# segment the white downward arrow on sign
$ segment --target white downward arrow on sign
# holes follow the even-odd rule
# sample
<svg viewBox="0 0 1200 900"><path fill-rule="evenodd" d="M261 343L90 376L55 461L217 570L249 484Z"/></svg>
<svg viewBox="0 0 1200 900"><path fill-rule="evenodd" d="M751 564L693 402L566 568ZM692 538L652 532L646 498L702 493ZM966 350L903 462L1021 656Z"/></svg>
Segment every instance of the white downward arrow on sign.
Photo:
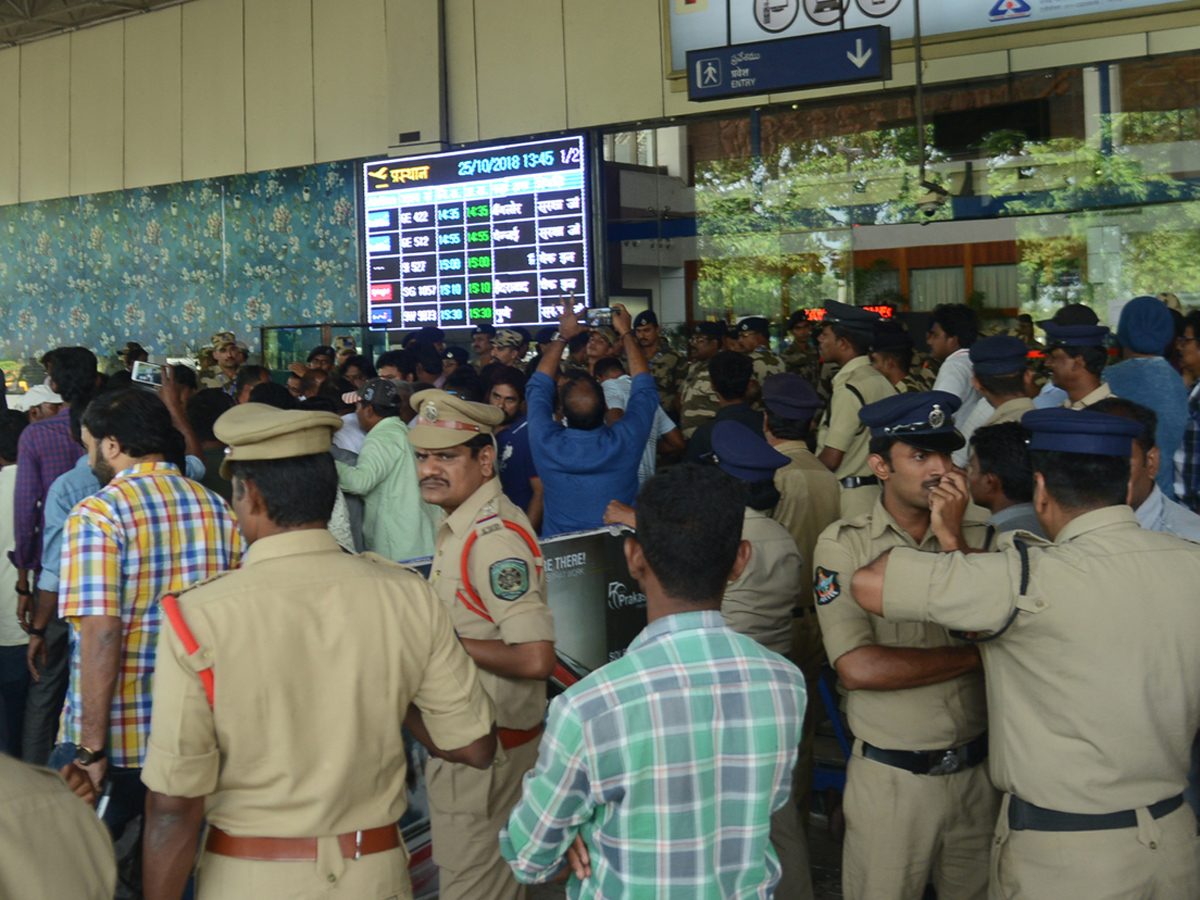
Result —
<svg viewBox="0 0 1200 900"><path fill-rule="evenodd" d="M862 39L857 39L856 44L856 53L847 52L848 59L857 67L861 69L867 62L873 54L873 50L869 48L864 53Z"/></svg>

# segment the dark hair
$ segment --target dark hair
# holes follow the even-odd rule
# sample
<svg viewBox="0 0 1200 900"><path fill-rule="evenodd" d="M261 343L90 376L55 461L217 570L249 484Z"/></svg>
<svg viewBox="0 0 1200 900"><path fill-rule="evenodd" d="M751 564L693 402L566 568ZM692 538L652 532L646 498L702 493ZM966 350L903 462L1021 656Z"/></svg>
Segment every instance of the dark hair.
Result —
<svg viewBox="0 0 1200 900"><path fill-rule="evenodd" d="M947 304L938 304L931 313L931 326L937 324L947 336L957 338L960 349L969 348L978 338L978 317L974 310L964 304Z"/></svg>
<svg viewBox="0 0 1200 900"><path fill-rule="evenodd" d="M252 388L248 398L249 402L266 404L281 409L287 410L296 408L297 404L296 399L285 386L272 381L268 381L259 384Z"/></svg>
<svg viewBox="0 0 1200 900"><path fill-rule="evenodd" d="M273 523L282 527L296 527L317 522L329 522L336 501L338 482L336 467L331 455L327 452L303 456L266 460L240 460L231 462L234 496L240 500L244 492L243 481L250 481L254 483L263 499L267 514Z"/></svg>
<svg viewBox="0 0 1200 900"><path fill-rule="evenodd" d="M811 417L804 419L798 419L785 417L773 412L768 408L766 412L766 423L769 430L775 437L782 440L803 441L808 438L811 428Z"/></svg>
<svg viewBox="0 0 1200 900"><path fill-rule="evenodd" d="M985 392L1001 397L1015 395L1025 396L1024 378L1026 370L1022 368L1019 372L1001 375L987 375L976 372L975 376Z"/></svg>
<svg viewBox="0 0 1200 900"><path fill-rule="evenodd" d="M446 377L442 389L463 399L473 402L487 402L488 398L484 396L484 382L471 365L461 365L452 373Z"/></svg>
<svg viewBox="0 0 1200 900"><path fill-rule="evenodd" d="M9 462L17 462L19 436L28 423L26 415L18 411L5 409L0 412L0 458Z"/></svg>
<svg viewBox="0 0 1200 900"><path fill-rule="evenodd" d="M409 352L399 349L392 349L380 355L375 364L376 372L383 367L391 366L396 368L406 379L415 376L415 359Z"/></svg>
<svg viewBox="0 0 1200 900"><path fill-rule="evenodd" d="M663 470L644 485L637 498L637 539L649 566L667 594L673 598L700 604L713 604L721 599L737 556L742 534L746 493L744 485L714 466L683 464Z"/></svg>
<svg viewBox="0 0 1200 900"><path fill-rule="evenodd" d="M594 430L604 425L607 408L602 388L595 378L586 373L572 374L560 388L559 397L567 427L579 430Z"/></svg>
<svg viewBox="0 0 1200 900"><path fill-rule="evenodd" d="M585 330L567 340L567 349L573 359L584 351L590 339L590 330Z"/></svg>
<svg viewBox="0 0 1200 900"><path fill-rule="evenodd" d="M1102 346L1072 346L1063 344L1053 343L1047 349L1048 353L1060 348L1070 358L1081 357L1086 369L1091 375L1100 376L1108 361L1108 350Z"/></svg>
<svg viewBox="0 0 1200 900"><path fill-rule="evenodd" d="M416 365L423 369L425 373L434 376L441 375L444 367L440 353L430 344L418 343L413 351L415 358Z"/></svg>
<svg viewBox="0 0 1200 900"><path fill-rule="evenodd" d="M137 458L160 454L170 462L183 463L184 444L182 435L175 429L166 406L155 393L134 387L109 391L94 398L88 405L82 417L82 424L97 442L105 438L113 438L126 455Z"/></svg>
<svg viewBox="0 0 1200 900"><path fill-rule="evenodd" d="M338 368L338 375L345 378L347 370L352 366L358 368L366 378L372 378L377 377L377 370L367 356L356 354L346 358Z"/></svg>
<svg viewBox="0 0 1200 900"><path fill-rule="evenodd" d="M754 372L753 363L749 356L735 351L719 351L710 358L709 365L710 379L714 390L722 398L728 401L742 401L747 394Z"/></svg>
<svg viewBox="0 0 1200 900"><path fill-rule="evenodd" d="M884 435L870 437L868 448L868 455L880 455L890 467L891 465L891 449L898 440L897 438Z"/></svg>
<svg viewBox="0 0 1200 900"><path fill-rule="evenodd" d="M1109 414L1135 421L1142 426L1142 433L1135 439L1145 455L1156 447L1156 431L1158 424L1158 414L1152 409L1127 399L1113 396L1096 402L1089 407L1090 411Z"/></svg>
<svg viewBox="0 0 1200 900"><path fill-rule="evenodd" d="M625 367L621 361L614 357L604 357L597 361L593 368L593 376L600 381L611 374L622 375L626 373Z"/></svg>
<svg viewBox="0 0 1200 900"><path fill-rule="evenodd" d="M190 388L193 390L198 390L198 380L195 372L190 366L183 364L176 364L171 367L173 376L177 385Z"/></svg>
<svg viewBox="0 0 1200 900"><path fill-rule="evenodd" d="M199 391L188 401L187 412L190 422L198 440L202 442L216 440L212 427L220 415L235 405L234 399L218 388L208 388ZM254 400L254 391L252 391L250 400Z"/></svg>
<svg viewBox="0 0 1200 900"><path fill-rule="evenodd" d="M1200 338L1200 309L1190 311L1186 314L1180 334L1182 335L1188 326L1192 328L1194 337Z"/></svg>
<svg viewBox="0 0 1200 900"><path fill-rule="evenodd" d="M491 435L483 434L478 434L473 437L462 445L468 448L471 452L472 459L476 459L483 448L488 447L494 447L493 439Z"/></svg>
<svg viewBox="0 0 1200 900"><path fill-rule="evenodd" d="M240 367L235 375L234 388L234 396L237 397L248 384L255 384L261 382L265 379L270 379L270 370L262 366L249 364Z"/></svg>
<svg viewBox="0 0 1200 900"><path fill-rule="evenodd" d="M1044 475L1046 491L1066 510L1085 510L1122 504L1126 502L1131 465L1129 456L1113 456L1042 450L1030 450L1032 471Z"/></svg>
<svg viewBox="0 0 1200 900"><path fill-rule="evenodd" d="M746 483L745 503L748 507L757 511L768 512L778 505L781 495L774 483L773 479L766 479L758 481Z"/></svg>
<svg viewBox="0 0 1200 900"><path fill-rule="evenodd" d="M911 369L914 353L914 348L891 347L887 348L872 347L870 352L875 355L887 357L895 361L899 367L905 371Z"/></svg>
<svg viewBox="0 0 1200 900"><path fill-rule="evenodd" d="M1033 498L1033 474L1028 447L1030 431L1018 422L1006 422L979 428L972 436L971 447L977 458L981 474L993 474L999 479L1002 491L1007 498L1015 503L1030 503Z"/></svg>
<svg viewBox="0 0 1200 900"><path fill-rule="evenodd" d="M95 389L97 370L97 360L95 354L83 347L61 347L53 350L51 378L58 393L66 403L74 405L78 401L82 401L85 405Z"/></svg>
<svg viewBox="0 0 1200 900"><path fill-rule="evenodd" d="M97 392L102 392L130 386L132 385L132 374L130 370L125 369L121 369L108 376L107 380L103 388Z"/></svg>
<svg viewBox="0 0 1200 900"><path fill-rule="evenodd" d="M843 339L849 343L857 355L861 356L869 354L873 337L871 333L856 329L847 327L841 323L827 323L817 322L817 328L814 332L814 341L820 333L820 326L829 327L836 338Z"/></svg>
<svg viewBox="0 0 1200 900"><path fill-rule="evenodd" d="M515 367L504 366L492 373L489 382L489 389L501 385L511 386L516 392L519 400L523 401L525 397L525 389L527 381L525 374ZM490 395L485 401L490 401Z"/></svg>

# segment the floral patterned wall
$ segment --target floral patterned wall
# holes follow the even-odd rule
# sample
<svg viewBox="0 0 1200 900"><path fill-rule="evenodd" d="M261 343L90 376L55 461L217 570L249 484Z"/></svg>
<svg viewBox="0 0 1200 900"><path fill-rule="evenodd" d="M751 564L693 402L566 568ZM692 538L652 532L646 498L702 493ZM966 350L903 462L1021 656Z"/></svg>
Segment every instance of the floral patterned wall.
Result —
<svg viewBox="0 0 1200 900"><path fill-rule="evenodd" d="M232 331L257 353L260 325L357 321L360 315L353 162L341 162L185 183L0 207L0 359L27 359L59 345L84 345L109 358L129 340L141 342L151 354L193 355L218 331Z"/></svg>

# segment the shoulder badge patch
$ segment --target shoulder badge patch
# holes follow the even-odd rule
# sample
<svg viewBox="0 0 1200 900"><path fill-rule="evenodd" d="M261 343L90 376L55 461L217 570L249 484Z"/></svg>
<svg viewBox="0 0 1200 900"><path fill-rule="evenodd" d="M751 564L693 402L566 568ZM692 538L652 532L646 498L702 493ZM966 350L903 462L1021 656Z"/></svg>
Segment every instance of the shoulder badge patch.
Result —
<svg viewBox="0 0 1200 900"><path fill-rule="evenodd" d="M514 601L528 592L530 586L529 569L528 564L525 560L516 558L508 558L492 564L489 570L489 579L492 592L498 597L507 601Z"/></svg>
<svg viewBox="0 0 1200 900"><path fill-rule="evenodd" d="M838 597L841 593L838 581L838 573L826 570L819 566L815 571L815 591L818 605L826 605Z"/></svg>

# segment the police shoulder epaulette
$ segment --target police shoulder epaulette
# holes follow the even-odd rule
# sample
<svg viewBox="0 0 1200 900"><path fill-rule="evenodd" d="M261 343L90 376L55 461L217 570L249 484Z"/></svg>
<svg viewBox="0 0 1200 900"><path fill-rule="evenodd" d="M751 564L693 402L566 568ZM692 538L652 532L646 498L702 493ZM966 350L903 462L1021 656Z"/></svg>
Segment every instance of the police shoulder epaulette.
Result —
<svg viewBox="0 0 1200 900"><path fill-rule="evenodd" d="M475 531L478 538L495 532L504 530L505 525L494 505L490 503L483 507L475 523Z"/></svg>
<svg viewBox="0 0 1200 900"><path fill-rule="evenodd" d="M367 560L372 563L395 568L413 573L419 577L423 577L419 571L411 566L391 560L373 552L367 551L356 555L361 559Z"/></svg>
<svg viewBox="0 0 1200 900"><path fill-rule="evenodd" d="M240 569L235 568L216 573L171 593L177 597L181 597L185 594L203 586L207 585L240 571Z"/></svg>

